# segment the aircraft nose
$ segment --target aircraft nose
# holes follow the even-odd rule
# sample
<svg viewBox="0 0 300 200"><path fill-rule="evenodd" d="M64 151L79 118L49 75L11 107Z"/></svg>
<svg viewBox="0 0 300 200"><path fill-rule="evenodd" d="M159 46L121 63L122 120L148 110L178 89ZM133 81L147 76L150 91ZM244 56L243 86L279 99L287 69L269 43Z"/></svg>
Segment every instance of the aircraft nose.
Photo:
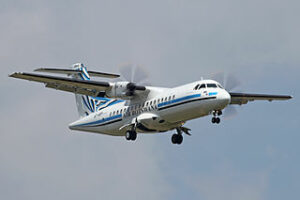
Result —
<svg viewBox="0 0 300 200"><path fill-rule="evenodd" d="M227 104L229 104L231 100L231 96L225 89L224 91L223 98L225 102L226 100Z"/></svg>
<svg viewBox="0 0 300 200"><path fill-rule="evenodd" d="M229 104L231 100L231 96L230 95L226 90L222 90L219 94L219 99L223 101L222 102L226 105L228 105Z"/></svg>

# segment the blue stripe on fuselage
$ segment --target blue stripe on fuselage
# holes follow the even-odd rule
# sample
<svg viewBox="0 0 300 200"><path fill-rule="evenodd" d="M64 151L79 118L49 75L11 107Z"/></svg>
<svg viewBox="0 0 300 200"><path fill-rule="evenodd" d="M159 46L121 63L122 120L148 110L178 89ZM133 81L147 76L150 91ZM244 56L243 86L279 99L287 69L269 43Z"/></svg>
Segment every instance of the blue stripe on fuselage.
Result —
<svg viewBox="0 0 300 200"><path fill-rule="evenodd" d="M219 93L217 92L211 92L210 91L209 96L217 95Z"/></svg>
<svg viewBox="0 0 300 200"><path fill-rule="evenodd" d="M195 95L191 95L179 98L165 102L158 104L158 107L160 107L175 103L176 103L187 100L198 97L201 97L201 94L193 94Z"/></svg>
<svg viewBox="0 0 300 200"><path fill-rule="evenodd" d="M118 115L112 116L107 118L103 118L103 119L87 123L76 125L77 126L82 126L95 125L99 125L105 122L106 122L117 119L122 117L122 115L120 114Z"/></svg>

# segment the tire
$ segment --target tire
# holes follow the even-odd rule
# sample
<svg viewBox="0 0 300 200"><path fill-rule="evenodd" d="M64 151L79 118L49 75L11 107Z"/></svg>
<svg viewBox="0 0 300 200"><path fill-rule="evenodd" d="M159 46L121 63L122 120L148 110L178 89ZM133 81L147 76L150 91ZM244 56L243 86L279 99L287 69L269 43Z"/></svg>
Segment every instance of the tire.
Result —
<svg viewBox="0 0 300 200"><path fill-rule="evenodd" d="M183 136L181 135L177 135L177 144L181 144L183 141Z"/></svg>
<svg viewBox="0 0 300 200"><path fill-rule="evenodd" d="M220 122L220 118L216 118L216 123L219 124Z"/></svg>
<svg viewBox="0 0 300 200"><path fill-rule="evenodd" d="M125 134L126 141L127 140L131 140L131 131L127 131Z"/></svg>
<svg viewBox="0 0 300 200"><path fill-rule="evenodd" d="M177 144L177 134L173 134L171 140L173 144Z"/></svg>
<svg viewBox="0 0 300 200"><path fill-rule="evenodd" d="M131 131L131 140L134 141L136 140L137 136L137 132L135 131Z"/></svg>
<svg viewBox="0 0 300 200"><path fill-rule="evenodd" d="M220 111L222 110L218 111L218 116L222 115L222 111Z"/></svg>
<svg viewBox="0 0 300 200"><path fill-rule="evenodd" d="M211 121L212 123L216 123L216 118L214 116Z"/></svg>

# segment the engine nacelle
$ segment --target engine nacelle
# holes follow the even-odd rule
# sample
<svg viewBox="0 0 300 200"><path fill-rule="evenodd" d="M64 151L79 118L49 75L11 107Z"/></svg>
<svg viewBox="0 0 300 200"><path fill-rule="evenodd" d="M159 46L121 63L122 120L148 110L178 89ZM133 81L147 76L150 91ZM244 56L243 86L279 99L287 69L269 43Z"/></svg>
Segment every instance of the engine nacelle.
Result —
<svg viewBox="0 0 300 200"><path fill-rule="evenodd" d="M138 86L134 83L125 81L121 81L121 82L110 83L111 88L110 90L106 92L106 96L110 98L117 98L128 99L132 99L136 92L136 90L140 90L142 91L146 90L145 86Z"/></svg>
<svg viewBox="0 0 300 200"><path fill-rule="evenodd" d="M111 87L111 89L110 90L106 92L106 96L110 98L128 98L129 99L133 96L128 96L127 93L128 92L127 85L130 83L126 81L122 82L124 81L120 82L110 83Z"/></svg>

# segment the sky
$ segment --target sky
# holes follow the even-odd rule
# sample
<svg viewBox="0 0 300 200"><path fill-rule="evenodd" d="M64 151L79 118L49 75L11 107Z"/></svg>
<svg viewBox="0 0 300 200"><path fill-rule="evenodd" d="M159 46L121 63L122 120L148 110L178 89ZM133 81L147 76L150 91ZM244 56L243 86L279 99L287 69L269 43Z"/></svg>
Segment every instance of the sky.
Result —
<svg viewBox="0 0 300 200"><path fill-rule="evenodd" d="M224 200L300 199L299 117L300 109L299 97L300 51L299 1L259 0L246 1L228 0L224 1L204 0L156 0L148 1L134 0L66 1L20 0L8 1L0 0L0 61L1 65L0 86L1 97L0 112L0 198L8 200L19 199L119 199L183 199ZM185 136L181 146L171 144L172 131L153 135L138 135L136 142L128 142L124 138L68 130L68 124L78 119L74 95L45 88L41 84L8 78L9 74L18 71L30 72L39 67L68 67L77 62L82 62L91 70L117 73L119 64L131 62L142 65L148 72L153 86L172 87L209 77L218 72L232 73L243 83L238 90L246 92L293 95L293 100L282 102L253 102L238 107L238 115L217 125L210 122L211 116L186 122L186 126L192 128L192 136Z"/></svg>

